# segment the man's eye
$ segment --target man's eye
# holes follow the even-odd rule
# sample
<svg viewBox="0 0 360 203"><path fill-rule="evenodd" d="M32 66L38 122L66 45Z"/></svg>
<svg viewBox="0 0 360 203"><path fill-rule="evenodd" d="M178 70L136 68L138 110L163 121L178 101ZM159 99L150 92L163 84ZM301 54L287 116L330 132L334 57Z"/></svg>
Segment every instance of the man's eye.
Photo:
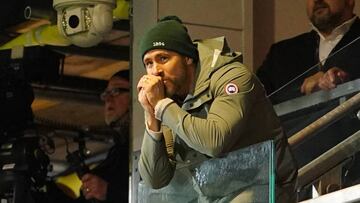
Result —
<svg viewBox="0 0 360 203"><path fill-rule="evenodd" d="M152 64L152 62L145 62L145 67L147 68L151 66Z"/></svg>
<svg viewBox="0 0 360 203"><path fill-rule="evenodd" d="M165 62L168 60L168 57L164 56L161 56L160 59L160 61Z"/></svg>

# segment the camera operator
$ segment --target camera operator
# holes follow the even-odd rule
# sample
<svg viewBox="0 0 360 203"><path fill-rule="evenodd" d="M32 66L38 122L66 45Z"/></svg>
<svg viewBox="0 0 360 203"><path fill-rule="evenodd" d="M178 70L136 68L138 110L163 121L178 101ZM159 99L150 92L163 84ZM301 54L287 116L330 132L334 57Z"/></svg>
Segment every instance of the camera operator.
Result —
<svg viewBox="0 0 360 203"><path fill-rule="evenodd" d="M52 182L47 189L47 202L62 203L67 202L71 203L92 202L102 202L111 203L128 202L128 183L129 181L128 150L129 120L130 122L129 111L130 98L129 85L129 70L123 70L114 74L110 79L107 87L101 95L101 98L105 103L104 111L106 123L118 133L114 138L115 145L111 147L105 160L98 165L88 173L85 173L81 178L82 185L81 188L81 195L78 199L73 199L67 196L58 188Z"/></svg>

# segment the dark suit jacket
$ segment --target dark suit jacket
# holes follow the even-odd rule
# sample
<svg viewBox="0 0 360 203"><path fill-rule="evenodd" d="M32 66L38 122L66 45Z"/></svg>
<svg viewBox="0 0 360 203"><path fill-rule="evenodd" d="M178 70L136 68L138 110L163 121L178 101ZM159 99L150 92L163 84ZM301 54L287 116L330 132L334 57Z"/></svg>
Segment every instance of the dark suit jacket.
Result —
<svg viewBox="0 0 360 203"><path fill-rule="evenodd" d="M316 66L316 68L293 82L287 87L270 97L271 101L275 104L296 97L301 96L300 89L302 83L305 78L315 73L320 69L317 65L319 62L317 53L319 37L315 31L310 31L310 32L302 34L290 39L284 40L272 45L268 54L265 60L258 70L257 75L262 82L268 94L270 94L290 81L314 66ZM335 54L327 59L326 62L322 68L326 71L326 70L335 66L341 68L349 73L352 80L360 77L360 40L359 40L343 49L341 49L355 39L360 36L360 19L357 17L350 29L332 51L329 56Z"/></svg>
<svg viewBox="0 0 360 203"><path fill-rule="evenodd" d="M319 35L314 31L302 34L290 39L284 40L272 45L266 59L258 70L257 75L263 83L268 94L270 94L310 68L316 67L303 76L294 81L288 86L270 97L271 101L275 104L282 102L286 100L301 96L300 88L305 78L316 73L320 69L317 65L319 61L317 54ZM343 118L320 132L315 136L305 141L297 147L293 147L296 159L300 167L306 164L346 138L359 129L360 121L351 115ZM331 52L322 69L325 71L335 66L344 70L350 74L351 80L356 79L360 77L360 39L349 45L349 43L360 36L360 19L357 17L352 26ZM317 106L312 109L299 112L281 117L282 124L289 137L338 105L335 101L322 106Z"/></svg>

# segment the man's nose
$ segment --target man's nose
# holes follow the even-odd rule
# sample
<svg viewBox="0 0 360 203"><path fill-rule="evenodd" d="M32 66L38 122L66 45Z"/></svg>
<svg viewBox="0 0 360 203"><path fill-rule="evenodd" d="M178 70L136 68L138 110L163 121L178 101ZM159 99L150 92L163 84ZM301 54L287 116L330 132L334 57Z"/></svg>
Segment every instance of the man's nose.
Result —
<svg viewBox="0 0 360 203"><path fill-rule="evenodd" d="M156 63L155 63L152 69L152 70L151 74L155 76L161 76L161 75L163 71L161 65L160 65Z"/></svg>

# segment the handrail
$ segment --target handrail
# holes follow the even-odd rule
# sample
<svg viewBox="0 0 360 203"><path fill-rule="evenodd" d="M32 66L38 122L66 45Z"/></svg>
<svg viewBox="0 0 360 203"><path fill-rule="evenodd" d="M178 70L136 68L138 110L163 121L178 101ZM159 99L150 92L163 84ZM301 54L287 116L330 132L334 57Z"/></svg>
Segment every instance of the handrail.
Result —
<svg viewBox="0 0 360 203"><path fill-rule="evenodd" d="M288 139L289 144L293 147L297 145L301 142L307 138L311 137L313 135L318 131L335 122L340 119L348 113L353 110L360 107L360 93L359 93L344 102L329 112L312 123L300 131L293 135Z"/></svg>
<svg viewBox="0 0 360 203"><path fill-rule="evenodd" d="M302 187L310 183L315 179L319 177L335 166L354 154L360 150L360 130L355 133L323 154L312 161L308 164L301 168L298 172L298 187Z"/></svg>
<svg viewBox="0 0 360 203"><path fill-rule="evenodd" d="M345 83L340 84L334 89L328 91L324 90L318 91L313 93L309 95L306 95L285 101L281 103L274 105L274 109L279 117L295 112L300 111L307 108L325 104L330 101L338 99L343 97L347 95L354 95L360 91L360 79L356 79Z"/></svg>
<svg viewBox="0 0 360 203"><path fill-rule="evenodd" d="M354 202L359 202L360 200L360 184L353 186L334 192L312 199L306 200L299 203L330 203L328 202L337 203L349 202L347 203Z"/></svg>

